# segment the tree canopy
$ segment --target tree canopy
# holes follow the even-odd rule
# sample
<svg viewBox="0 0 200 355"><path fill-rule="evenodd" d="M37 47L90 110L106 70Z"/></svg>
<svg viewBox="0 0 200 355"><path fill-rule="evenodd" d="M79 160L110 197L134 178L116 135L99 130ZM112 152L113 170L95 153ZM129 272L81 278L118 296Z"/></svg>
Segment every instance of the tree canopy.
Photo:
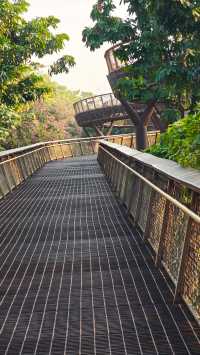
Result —
<svg viewBox="0 0 200 355"><path fill-rule="evenodd" d="M119 1L121 7L127 5L127 16L125 19L116 17L114 12L116 8L115 2L111 0L101 0L94 5L91 13L91 17L94 23L94 27L86 27L83 32L83 40L90 49L94 50L98 48L105 42L109 42L112 44L120 44L119 48L116 52L116 56L127 64L125 68L125 78L119 80L117 87L119 91L128 101L137 100L147 102L165 101L167 105L164 114L165 118L169 120L183 116L187 111L192 112L195 110L200 99L200 2L199 0L162 0L158 1L154 0L125 0Z"/></svg>
<svg viewBox="0 0 200 355"><path fill-rule="evenodd" d="M29 4L26 0L18 0L14 1L8 0L0 0L0 139L4 139L9 133L9 129L17 125L22 119L21 113L27 103L37 100L44 94L48 92L49 88L45 84L42 77L37 73L38 65L37 60L48 54L58 53L64 48L65 42L69 40L69 36L64 33L55 33L60 20L53 16L36 18L29 21L24 19L24 13L28 10ZM49 72L50 75L64 72L68 73L70 67L74 66L75 62L74 58L69 55L64 55L55 62L50 65Z"/></svg>
<svg viewBox="0 0 200 355"><path fill-rule="evenodd" d="M44 83L49 90L49 92L41 97L37 100L26 105L26 108L20 114L21 119L16 126L8 130L9 135L2 143L5 149L9 149L15 147L27 145L43 141L71 138L72 137L76 137L80 135L80 129L74 119L73 103L94 94L86 92L73 91L64 86L59 84L46 75L43 78Z"/></svg>

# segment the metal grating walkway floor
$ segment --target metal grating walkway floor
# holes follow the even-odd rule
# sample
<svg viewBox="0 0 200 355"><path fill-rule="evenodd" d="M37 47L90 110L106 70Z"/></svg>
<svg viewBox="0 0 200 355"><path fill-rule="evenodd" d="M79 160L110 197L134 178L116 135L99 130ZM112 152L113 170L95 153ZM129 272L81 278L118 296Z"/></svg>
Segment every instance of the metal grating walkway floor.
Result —
<svg viewBox="0 0 200 355"><path fill-rule="evenodd" d="M125 215L112 193L94 157L53 162L48 164L6 198L0 202L0 354L23 354L88 355L181 354L200 354L199 328L184 305L173 305L170 284L166 282L165 275L154 267L150 254L133 228L126 220Z"/></svg>

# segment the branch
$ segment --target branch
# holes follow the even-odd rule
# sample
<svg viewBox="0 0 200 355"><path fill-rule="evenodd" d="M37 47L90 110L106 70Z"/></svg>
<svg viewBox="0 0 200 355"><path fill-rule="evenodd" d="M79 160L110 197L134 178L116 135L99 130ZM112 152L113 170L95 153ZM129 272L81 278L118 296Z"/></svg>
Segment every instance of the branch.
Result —
<svg viewBox="0 0 200 355"><path fill-rule="evenodd" d="M119 100L124 107L130 118L133 122L135 125L139 124L140 120L140 116L136 110L132 107L130 103L119 94L118 97Z"/></svg>

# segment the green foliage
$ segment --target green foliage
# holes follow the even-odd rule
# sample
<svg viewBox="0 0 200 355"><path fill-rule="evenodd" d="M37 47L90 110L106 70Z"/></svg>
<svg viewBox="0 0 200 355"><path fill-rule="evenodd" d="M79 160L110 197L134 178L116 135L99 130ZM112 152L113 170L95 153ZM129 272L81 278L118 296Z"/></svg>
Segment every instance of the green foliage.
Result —
<svg viewBox="0 0 200 355"><path fill-rule="evenodd" d="M23 15L28 10L29 4L26 0L18 0L14 1L8 0L0 0L0 133L0 138L1 142L6 140L9 133L9 129L17 128L24 117L22 112L26 111L26 107L28 103L38 100L50 90L42 78L37 72L38 64L33 61L33 58L41 58L48 54L58 53L64 48L65 42L69 40L69 36L66 33L56 34L56 30L59 23L59 20L53 16L45 17L39 17L30 21L26 21ZM74 58L68 55L64 55L51 65L49 70L50 74L57 74L63 72L68 72L69 68L75 64Z"/></svg>
<svg viewBox="0 0 200 355"><path fill-rule="evenodd" d="M123 19L115 16L113 11L115 10L115 1L105 0L93 6L91 17L94 22L94 26L90 28L86 27L83 32L83 40L92 51L98 48L105 42L109 42L113 44L119 44L120 48L116 52L116 56L124 62L129 63L124 70L125 74L125 78L120 79L116 88L123 97L130 101L135 100L139 100L143 102L160 101L165 101L168 110L171 110L170 116L166 111L165 118L169 117L170 124L172 116L175 117L183 116L185 112L194 112L200 99L200 24L200 10L199 1L181 0L176 1L172 0L123 0L119 1L120 6L126 5L128 8L127 18Z"/></svg>
<svg viewBox="0 0 200 355"><path fill-rule="evenodd" d="M195 114L191 114L175 123L171 125L168 129L166 133L162 134L160 138L160 142L148 149L147 151L156 156L173 160L177 162L183 166L189 166L195 168L200 169L200 111Z"/></svg>
<svg viewBox="0 0 200 355"><path fill-rule="evenodd" d="M92 93L86 93L78 91L72 91L64 86L53 81L46 75L43 79L44 84L48 89L48 93L41 98L33 102L28 104L20 114L17 114L19 119L18 124L14 126L9 126L7 132L6 138L2 142L5 149L27 145L38 142L43 141L62 139L80 136L80 129L75 122L74 117L73 103L79 100L92 95ZM8 122L7 117L5 122ZM1 142L1 135L0 140Z"/></svg>

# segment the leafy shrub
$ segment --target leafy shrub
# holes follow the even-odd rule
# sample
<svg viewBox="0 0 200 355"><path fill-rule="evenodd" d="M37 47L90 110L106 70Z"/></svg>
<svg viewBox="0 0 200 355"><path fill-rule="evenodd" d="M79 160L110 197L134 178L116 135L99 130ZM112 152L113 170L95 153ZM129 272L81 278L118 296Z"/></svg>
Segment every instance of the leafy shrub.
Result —
<svg viewBox="0 0 200 355"><path fill-rule="evenodd" d="M195 114L191 114L184 118L172 124L165 133L161 134L159 143L155 144L146 151L159 157L165 158L176 161L183 166L187 167L191 167L195 168L200 169L200 112Z"/></svg>

